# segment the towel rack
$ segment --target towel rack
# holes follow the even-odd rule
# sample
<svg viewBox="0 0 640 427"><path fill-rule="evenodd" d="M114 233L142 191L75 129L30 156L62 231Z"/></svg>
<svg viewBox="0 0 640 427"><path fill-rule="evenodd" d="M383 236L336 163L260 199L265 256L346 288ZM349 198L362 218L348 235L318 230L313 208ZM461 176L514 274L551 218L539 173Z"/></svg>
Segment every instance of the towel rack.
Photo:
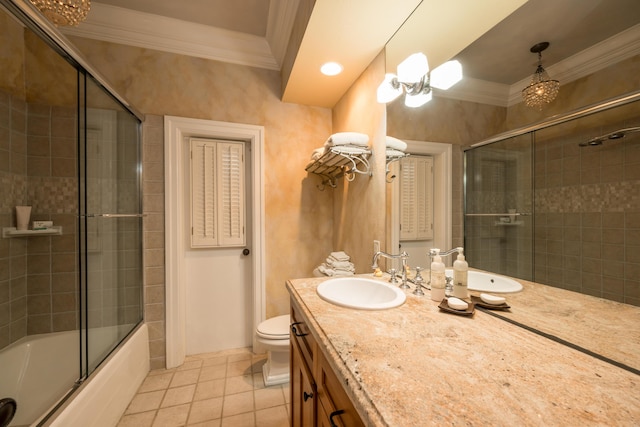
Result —
<svg viewBox="0 0 640 427"><path fill-rule="evenodd" d="M343 176L349 181L354 181L356 174L368 175L372 175L370 164L368 159L372 152L370 149L361 147L354 147L358 149L353 152L339 150L344 145L329 149L319 158L305 167L305 171L316 174L322 178L322 182L318 187L321 191L328 185L333 188L337 187L336 180Z"/></svg>
<svg viewBox="0 0 640 427"><path fill-rule="evenodd" d="M390 170L390 165L394 162L398 161L403 158L409 156L410 154L394 150L394 153L392 154L387 153L386 158L386 179L385 179L387 183L391 183L395 179L396 175L390 175L391 171Z"/></svg>

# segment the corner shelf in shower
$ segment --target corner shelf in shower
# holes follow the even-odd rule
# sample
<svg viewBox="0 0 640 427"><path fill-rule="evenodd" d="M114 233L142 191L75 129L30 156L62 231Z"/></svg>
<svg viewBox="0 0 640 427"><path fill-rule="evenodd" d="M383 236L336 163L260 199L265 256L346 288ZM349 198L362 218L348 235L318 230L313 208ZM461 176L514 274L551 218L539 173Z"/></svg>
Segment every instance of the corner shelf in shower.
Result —
<svg viewBox="0 0 640 427"><path fill-rule="evenodd" d="M4 227L2 230L2 238L25 237L39 236L56 235L62 235L62 226L55 226L47 229L37 230L17 230L16 227Z"/></svg>

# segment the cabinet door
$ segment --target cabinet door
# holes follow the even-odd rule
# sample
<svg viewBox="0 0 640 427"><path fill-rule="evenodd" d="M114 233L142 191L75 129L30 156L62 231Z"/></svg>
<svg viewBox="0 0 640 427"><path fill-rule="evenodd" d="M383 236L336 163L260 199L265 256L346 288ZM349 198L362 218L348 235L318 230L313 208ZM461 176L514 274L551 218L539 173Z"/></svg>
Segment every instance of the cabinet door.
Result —
<svg viewBox="0 0 640 427"><path fill-rule="evenodd" d="M316 384L318 396L318 426L338 426L353 427L364 426L362 421L337 377L321 352L317 352L316 361Z"/></svg>
<svg viewBox="0 0 640 427"><path fill-rule="evenodd" d="M310 371L303 359L298 345L292 340L290 351L291 351L291 376L290 380L291 396L291 427L311 427L315 426L316 410L316 388Z"/></svg>

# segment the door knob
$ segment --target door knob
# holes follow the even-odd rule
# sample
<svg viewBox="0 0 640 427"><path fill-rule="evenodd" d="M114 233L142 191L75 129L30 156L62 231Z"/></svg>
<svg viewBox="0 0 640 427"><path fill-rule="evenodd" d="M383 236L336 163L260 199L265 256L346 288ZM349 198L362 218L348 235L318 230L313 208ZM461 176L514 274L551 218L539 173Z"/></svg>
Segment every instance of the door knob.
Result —
<svg viewBox="0 0 640 427"><path fill-rule="evenodd" d="M250 250L248 248L244 248L246 249L243 249L242 254L246 256L250 254Z"/></svg>

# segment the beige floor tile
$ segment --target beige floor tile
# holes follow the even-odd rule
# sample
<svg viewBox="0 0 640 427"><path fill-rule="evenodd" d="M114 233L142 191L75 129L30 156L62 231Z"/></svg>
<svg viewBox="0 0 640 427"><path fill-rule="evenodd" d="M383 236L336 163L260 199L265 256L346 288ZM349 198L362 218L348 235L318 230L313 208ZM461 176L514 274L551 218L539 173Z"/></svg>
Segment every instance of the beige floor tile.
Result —
<svg viewBox="0 0 640 427"><path fill-rule="evenodd" d="M288 412L284 405L274 407L260 410L256 411L255 415L256 419L256 425L262 427L280 427L287 426L289 423Z"/></svg>
<svg viewBox="0 0 640 427"><path fill-rule="evenodd" d="M255 420L255 416L253 412L241 414L234 416L222 418L221 427L255 427L256 425Z"/></svg>
<svg viewBox="0 0 640 427"><path fill-rule="evenodd" d="M282 389L284 397L286 403L290 403L290 394L291 392L289 383L287 383L282 385Z"/></svg>
<svg viewBox="0 0 640 427"><path fill-rule="evenodd" d="M195 369L201 368L202 364L202 360L201 359L197 359L191 360L185 359L185 362L181 365L177 367L177 371L182 371L186 370Z"/></svg>
<svg viewBox="0 0 640 427"><path fill-rule="evenodd" d="M186 385L193 384L197 383L200 375L200 368L175 372L171 381L170 387L178 387Z"/></svg>
<svg viewBox="0 0 640 427"><path fill-rule="evenodd" d="M225 378L226 374L227 364L222 364L218 365L203 367L200 372L200 381L204 381L216 379Z"/></svg>
<svg viewBox="0 0 640 427"><path fill-rule="evenodd" d="M125 412L125 414L130 414L144 412L152 410L158 409L165 393L164 389L159 391L157 391L146 393L136 394L129 405L129 406Z"/></svg>
<svg viewBox="0 0 640 427"><path fill-rule="evenodd" d="M228 357L224 356L216 355L217 356L213 356L206 358L203 359L203 367L222 365L226 365Z"/></svg>
<svg viewBox="0 0 640 427"><path fill-rule="evenodd" d="M128 415L124 415L118 423L117 427L151 427L155 416L157 411L153 411L145 412L134 414Z"/></svg>
<svg viewBox="0 0 640 427"><path fill-rule="evenodd" d="M220 427L221 422L221 418L216 420L211 420L200 423L197 423L191 424L192 423L186 424L190 427Z"/></svg>
<svg viewBox="0 0 640 427"><path fill-rule="evenodd" d="M195 392L196 385L194 384L185 386L173 388L168 389L162 402L161 407L164 408L179 405L186 403L190 403L193 399Z"/></svg>
<svg viewBox="0 0 640 427"><path fill-rule="evenodd" d="M253 393L251 390L250 392L238 393L239 394L228 395L224 397L223 414L223 418L226 417L243 413L253 411L254 409L254 402Z"/></svg>
<svg viewBox="0 0 640 427"><path fill-rule="evenodd" d="M251 366L252 364L251 359L246 359L242 360L234 361L229 361L227 368L227 376L235 376L252 374Z"/></svg>
<svg viewBox="0 0 640 427"><path fill-rule="evenodd" d="M168 388L170 383L173 376L173 372L167 372L169 373L160 374L149 376L145 379L137 393L143 393L147 392L160 390L164 390Z"/></svg>
<svg viewBox="0 0 640 427"><path fill-rule="evenodd" d="M254 390L255 406L256 410L268 408L276 406L280 406L285 404L284 396L280 387L273 387L264 389Z"/></svg>
<svg viewBox="0 0 640 427"><path fill-rule="evenodd" d="M178 427L186 425L187 418L189 411L190 404L182 404L184 405L175 406L168 408L164 408L159 410L155 419L152 426L155 427Z"/></svg>
<svg viewBox="0 0 640 427"><path fill-rule="evenodd" d="M262 372L257 373L253 374L253 377L254 389L260 389L265 388L264 379Z"/></svg>
<svg viewBox="0 0 640 427"><path fill-rule="evenodd" d="M224 395L225 383L225 379L217 379L215 380L200 382L196 385L196 389L194 397L194 401L207 399L216 397L220 397Z"/></svg>
<svg viewBox="0 0 640 427"><path fill-rule="evenodd" d="M229 395L243 392L252 391L254 388L253 383L253 379L252 375L245 375L241 376L231 376L226 378L225 389L225 395Z"/></svg>
<svg viewBox="0 0 640 427"><path fill-rule="evenodd" d="M245 348L241 349L238 349L230 350L227 354L229 358L229 362L233 362L235 361L251 359L252 358L254 353L253 353L251 349Z"/></svg>
<svg viewBox="0 0 640 427"><path fill-rule="evenodd" d="M191 408L188 420L190 424L213 420L221 418L223 401L222 397L215 398L193 402Z"/></svg>
<svg viewBox="0 0 640 427"><path fill-rule="evenodd" d="M157 369L151 370L148 374L148 376L160 375L168 373L174 372L178 369L174 368L169 368L171 369Z"/></svg>

